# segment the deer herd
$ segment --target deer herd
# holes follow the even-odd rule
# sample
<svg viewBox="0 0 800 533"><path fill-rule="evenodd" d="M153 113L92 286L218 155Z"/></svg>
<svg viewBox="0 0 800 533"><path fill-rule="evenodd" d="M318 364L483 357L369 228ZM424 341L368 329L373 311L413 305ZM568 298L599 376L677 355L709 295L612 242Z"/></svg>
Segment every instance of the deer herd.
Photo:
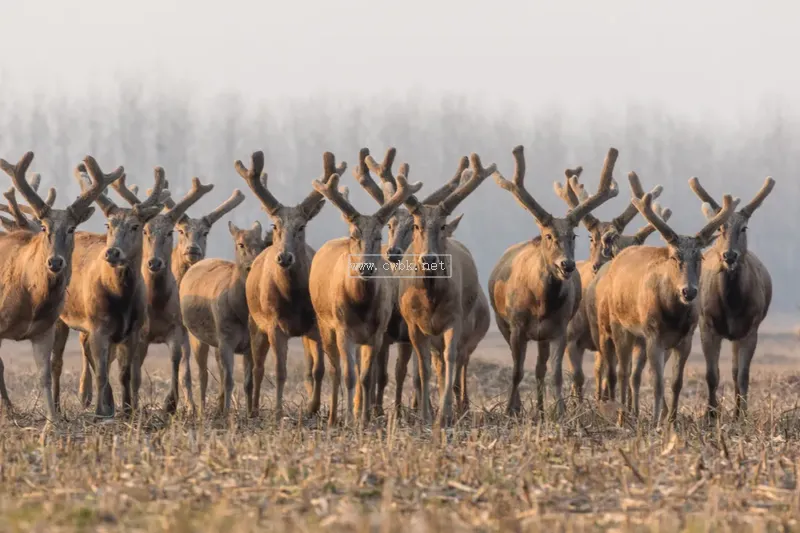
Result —
<svg viewBox="0 0 800 533"><path fill-rule="evenodd" d="M44 200L39 194L40 175L28 171L34 156L28 151L15 166L0 158L0 166L13 180L0 219L0 339L30 340L49 421L59 419L63 355L70 329L78 332L83 358L79 394L85 409L94 401L96 416L114 416L115 400L109 376L110 363L117 361L124 414L137 410L143 363L150 344L167 344L171 358L171 385L163 405L164 412L175 413L182 395L189 413L196 414L190 365L193 356L199 370L201 414L206 406L209 349L214 349L221 380L217 414L231 413L236 353L242 356L247 415L257 416L268 351L275 353L276 416L282 418L289 338L302 338L309 417L319 412L326 357L333 370L328 424L338 423L340 386L344 377L345 419L365 423L382 410L391 344L397 344L395 409L401 407L403 386L411 361L414 391L411 403L424 423L431 423L431 368L436 374L440 402L436 424L448 424L469 410L467 375L470 358L490 327L491 313L512 354L513 370L506 412L517 417L523 409L519 390L529 341L536 341L536 410L543 415L547 367L552 364L556 413L565 413L562 362L566 353L572 372L572 397L584 402L583 353L595 351L594 376L597 402L620 399L621 415L639 416L641 373L649 362L654 384L653 423L675 422L685 367L698 326L706 367L709 420L718 416L719 357L722 339L732 342L736 418L745 414L750 370L761 324L770 306L772 289L769 271L748 248L746 231L751 217L775 186L769 177L750 203L737 210L740 200L725 194L719 202L693 177L688 184L698 197L708 222L693 235L677 234L668 223L672 213L655 202L663 190L659 184L646 193L636 173L628 174L631 196L617 217L602 222L591 212L620 194L613 175L618 151L609 149L595 193L586 192L580 167L565 171L565 181L553 184L567 209L563 216L548 212L527 187L523 146L513 148L514 174L509 181L491 164L485 167L476 153L460 159L454 176L426 197L417 197L423 183L409 183L409 164L393 169L396 150L391 147L380 164L363 148L354 177L379 206L372 213L356 210L340 180L348 165L325 152L321 173L299 205L283 205L270 188L262 152L253 153L248 167L237 159L233 166L271 218L272 228L266 233L258 221L246 229L227 223L236 254L233 261L205 257L209 230L246 198L238 189L214 211L194 219L186 212L215 186L193 178L189 192L180 200L172 199L163 168L156 167L153 186L140 197L136 186L127 185L123 166L107 174L90 155L74 169L82 194L64 209L55 208L56 192L52 187ZM532 215L540 234L507 249L490 274L487 294L481 286L473 254L454 237L462 215L450 219L460 204L490 176ZM306 241L306 229L328 200L347 222L348 233L314 250ZM575 229L582 223L590 234L589 260L575 261ZM96 203L106 220L105 234L76 231L95 212ZM673 357L672 400L667 410L663 367ZM12 409L0 360L0 394L5 411ZM354 257L375 257L373 267L353 272ZM414 267L402 274L378 275L401 261ZM639 212L647 224L633 234L624 232ZM645 241L654 232L661 234L664 246L646 246ZM120 206L106 194L110 185L126 205ZM388 243L381 240L388 225Z"/></svg>

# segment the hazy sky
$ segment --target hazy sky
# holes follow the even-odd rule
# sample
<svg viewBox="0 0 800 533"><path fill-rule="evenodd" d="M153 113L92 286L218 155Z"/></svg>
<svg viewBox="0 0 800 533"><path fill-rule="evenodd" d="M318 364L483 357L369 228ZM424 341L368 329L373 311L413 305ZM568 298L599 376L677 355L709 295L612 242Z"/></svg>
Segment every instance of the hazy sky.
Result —
<svg viewBox="0 0 800 533"><path fill-rule="evenodd" d="M322 93L351 98L367 94L434 94L457 92L505 105L535 107L557 102L575 110L598 104L613 107L633 102L661 104L678 112L727 114L735 110L752 109L766 99L784 98L790 101L800 82L795 55L800 48L796 25L800 9L790 2L702 1L582 0L545 2L527 1L406 0L401 2L365 1L187 1L167 0L107 1L17 0L3 4L3 30L0 34L2 80L22 93L101 90L114 77L140 75L151 80L159 76L171 87L199 95L231 90L266 99Z"/></svg>

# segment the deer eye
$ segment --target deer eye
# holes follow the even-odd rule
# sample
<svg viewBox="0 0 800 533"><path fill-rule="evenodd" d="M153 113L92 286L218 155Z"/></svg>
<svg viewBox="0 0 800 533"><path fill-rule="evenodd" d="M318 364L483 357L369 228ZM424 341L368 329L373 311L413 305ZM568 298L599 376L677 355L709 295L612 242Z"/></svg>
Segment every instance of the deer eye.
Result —
<svg viewBox="0 0 800 533"><path fill-rule="evenodd" d="M571 237L573 241L576 240L577 236L578 235L573 234Z"/></svg>
<svg viewBox="0 0 800 533"><path fill-rule="evenodd" d="M747 227L742 227L740 231L742 232L740 233L745 233L747 231Z"/></svg>
<svg viewBox="0 0 800 533"><path fill-rule="evenodd" d="M419 225L414 223L413 228L415 231L419 231L420 229Z"/></svg>
<svg viewBox="0 0 800 533"><path fill-rule="evenodd" d="M173 236L174 232L172 230L168 232L168 236L171 236L169 237Z"/></svg>
<svg viewBox="0 0 800 533"><path fill-rule="evenodd" d="M551 234L545 234L545 238L549 241L552 241L553 238Z"/></svg>
<svg viewBox="0 0 800 533"><path fill-rule="evenodd" d="M240 249L244 249L245 247L244 243L238 243L238 246Z"/></svg>
<svg viewBox="0 0 800 533"><path fill-rule="evenodd" d="M210 232L205 231L207 232L203 232L202 235L203 237L207 237L209 233Z"/></svg>
<svg viewBox="0 0 800 533"><path fill-rule="evenodd" d="M306 226L305 225L301 225L298 229L298 231L304 231Z"/></svg>
<svg viewBox="0 0 800 533"><path fill-rule="evenodd" d="M106 229L110 229L110 227L109 223L106 222L104 225L104 226Z"/></svg>
<svg viewBox="0 0 800 533"><path fill-rule="evenodd" d="M74 234L74 233L76 229L75 227L70 227L67 229L67 233L70 234Z"/></svg>
<svg viewBox="0 0 800 533"><path fill-rule="evenodd" d="M179 234L183 236L184 235L184 231L182 229L178 229Z"/></svg>
<svg viewBox="0 0 800 533"><path fill-rule="evenodd" d="M140 228L141 227L137 224L131 227L131 230L135 232L139 230Z"/></svg>

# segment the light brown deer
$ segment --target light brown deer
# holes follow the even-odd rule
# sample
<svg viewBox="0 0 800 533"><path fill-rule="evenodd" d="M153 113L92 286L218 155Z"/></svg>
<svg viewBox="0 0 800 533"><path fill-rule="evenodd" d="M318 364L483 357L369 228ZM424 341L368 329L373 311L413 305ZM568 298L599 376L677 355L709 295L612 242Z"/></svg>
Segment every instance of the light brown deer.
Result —
<svg viewBox="0 0 800 533"><path fill-rule="evenodd" d="M173 254L173 233L176 225L184 216L188 209L213 189L213 185L203 185L196 176L192 181L192 188L177 205L172 199L163 199L169 206L145 224L143 232L143 263L142 274L146 289L148 319L146 327L141 330L138 361L141 366L147 354L149 345L163 343L168 345L171 357L172 369L171 387L164 401L163 410L171 414L177 409L179 381L182 387L185 400L192 415L195 410L191 389L190 349L188 335L184 327L180 310L180 300L171 262ZM116 189L120 196L132 206L142 204L135 192L128 188L124 177L118 181ZM181 361L185 364L182 380L179 375Z"/></svg>
<svg viewBox="0 0 800 533"><path fill-rule="evenodd" d="M620 235L638 212L635 206L628 204L624 211L618 216L609 221L602 221L589 212L582 221L589 234L589 259L577 262L576 267L580 277L582 293L581 302L567 329L567 343L565 351L573 372L572 394L582 401L584 377L582 367L584 351L597 351L592 339L586 311L586 289L598 271L610 258L603 255L602 236L611 230ZM589 195L579 180L582 170L582 166L573 170L569 169L565 170L566 180L564 184L554 183L556 194L572 209L588 199ZM557 381L562 371L562 360L556 359L553 369ZM661 194L662 188L659 184L650 192L655 199ZM600 364L601 359L597 353L595 359L596 372L601 371ZM596 389L597 400L601 399L602 386ZM639 197L643 196L643 191Z"/></svg>
<svg viewBox="0 0 800 533"><path fill-rule="evenodd" d="M48 419L55 422L57 413L51 387L52 379L50 356L53 348L55 325L64 305L66 291L72 277L73 257L76 227L89 219L94 212L92 202L111 183L123 174L122 166L108 176L101 176L66 209L54 209L55 194L52 189L48 197L49 203L41 198L26 179L26 172L34 157L33 152L27 152L15 166L0 158L0 168L10 176L15 187L29 204L29 211L39 225L36 231L30 231L27 218L23 216L13 194L6 194L20 229L0 237L0 309L0 339L27 340L31 342L34 357L39 373L39 383L46 401ZM12 407L4 381L3 366L0 359L0 395L5 409L10 411Z"/></svg>
<svg viewBox="0 0 800 533"><path fill-rule="evenodd" d="M498 171L494 178L502 188L512 193L519 203L532 214L542 234L532 240L512 246L504 253L490 275L489 284L489 296L498 326L510 348L514 365L511 388L506 413L516 416L521 410L519 386L523 376L527 344L531 339L538 342L538 355L536 368L537 390L537 410L544 413L544 381L551 349L558 367L563 357L567 339L567 327L581 303L581 281L574 258L575 228L587 214L619 193L613 178L613 170L618 154L616 149L610 148L605 160L597 193L568 211L564 218L557 218L545 210L524 187L525 161L522 145L512 151L515 161L514 181L507 181ZM555 376L557 409L563 413L562 380L560 368L556 368ZM576 378L582 378L582 372L576 372ZM579 390L583 383L575 383Z"/></svg>
<svg viewBox="0 0 800 533"><path fill-rule="evenodd" d="M364 423L369 421L373 396L373 361L382 348L392 312L395 286L392 279L386 276L389 271L387 262L381 254L382 231L391 216L408 198L422 187L422 183L408 184L404 175L397 176L397 191L373 215L365 215L357 211L338 188L339 174L333 174L326 184L316 179L313 187L340 210L349 227L349 236L331 240L324 244L313 258L310 271L309 288L323 347L335 370L329 424L336 423L338 408L338 385L344 372L347 395L346 421L350 419L355 411ZM358 382L356 389L356 363L351 344L362 346Z"/></svg>
<svg viewBox="0 0 800 533"><path fill-rule="evenodd" d="M474 259L465 246L447 237L454 232L460 217L448 223L446 218L497 168L493 163L485 169L476 153L470 154L470 168L463 172L463 183L435 206L425 205L412 196L405 203L414 220L412 244L401 261L414 269L400 279L400 310L409 330L409 337L418 357L421 386L421 417L426 424L431 420L430 395L431 347L441 345L444 357L444 381L440 390L440 407L437 423L441 426L451 421L453 412L453 387L459 368L466 360L467 337L469 333L463 330L480 297L481 289Z"/></svg>
<svg viewBox="0 0 800 533"><path fill-rule="evenodd" d="M705 253L701 281L699 326L703 352L706 360L706 378L709 392L708 415L712 419L717 416L718 408L716 392L719 381L719 359L721 342L724 338L732 343L733 355L733 379L735 386L735 414L737 418L745 413L749 383L750 366L757 344L759 327L769 311L772 295L772 280L766 267L755 254L748 249L747 229L751 217L771 192L776 182L769 176L761 189L747 205L733 214L719 229L719 236L714 246ZM690 187L704 203L703 210L707 218L713 219L722 209L712 196L706 192L697 178L691 178Z"/></svg>
<svg viewBox="0 0 800 533"><path fill-rule="evenodd" d="M694 236L679 235L654 212L652 196L648 193L642 199L632 198L633 202L648 222L655 226L666 242L666 247L639 246L626 248L609 263L608 272L597 282L596 291L598 322L598 346L611 369L613 365L607 356L612 349L618 354L629 354L635 346L640 352L631 380L634 414L638 416L641 376L645 363L649 362L654 378L654 424L660 424L664 401L664 366L669 357L673 356L672 402L668 414L670 423L676 422L679 397L683 381L683 371L691 349L692 338L698 322L697 298L699 291L702 251L714 241L716 230L729 219L739 201L725 195L723 209ZM638 180L634 172L629 178Z"/></svg>
<svg viewBox="0 0 800 533"><path fill-rule="evenodd" d="M387 337L375 362L375 394L373 406L377 414L381 416L384 393L388 380L388 369L389 347L396 343L398 355L395 368L396 387L395 408L399 409L402 403L402 391L408 365L414 351L408 336L408 330L399 308L399 276L394 282L396 289L394 293L392 317L387 330ZM387 151L381 164L377 163L366 148L362 148L359 155L359 166L353 171L359 183L380 206L397 192L396 179L392 171L392 167L396 154L396 149L392 146ZM400 206L390 218L388 224L388 242L382 246L381 253L392 263L399 263L411 243L413 236L413 217L406 208ZM422 204L436 206L459 186L463 172L468 166L469 162L466 156L460 160L456 174L436 191L427 196ZM413 359L414 383L414 394L412 398L412 408L416 408L420 387L417 359ZM404 163L399 166L399 174L408 177L409 166ZM460 379L456 377L456 395L460 397ZM378 175L382 183L378 185L370 174ZM441 358L440 354L432 360L438 362ZM437 371L444 368L437 364ZM454 231L457 222L451 226ZM392 273L401 274L396 269Z"/></svg>
<svg viewBox="0 0 800 533"><path fill-rule="evenodd" d="M250 321L246 295L246 280L254 260L272 241L271 233L267 233L265 238L260 222L255 222L251 229L241 229L229 221L228 226L235 245L235 262L219 259L203 259L188 269L181 282L179 290L182 317L189 334L191 349L198 361L201 399L200 407L204 411L207 380L207 349L201 354L202 345L216 347L217 358L222 370L222 390L219 398L218 413L224 416L229 414L234 383L233 374L235 353L244 354L247 391L247 378L252 376L252 361L250 341Z"/></svg>
<svg viewBox="0 0 800 533"><path fill-rule="evenodd" d="M113 416L115 410L113 394L108 377L111 353L115 351L120 371L119 377L123 392L123 412L127 414L138 408L138 395L141 382L140 367L137 360L140 334L147 321L146 289L141 271L144 226L162 210L161 198L164 185L164 170L156 166L154 189L147 199L129 209L120 207L104 194L97 195L95 200L107 219L105 234L77 233L73 260L75 268L67 293L66 302L56 329L56 338L53 349L54 397L58 406L60 393L60 379L63 363L63 354L70 329L79 331L85 360L92 365L96 375L96 416ZM95 184L118 176L104 176L97 162L88 157L75 171L75 177L85 191L87 176ZM85 397L85 383L81 395Z"/></svg>
<svg viewBox="0 0 800 533"><path fill-rule="evenodd" d="M315 251L306 242L306 226L320 211L325 203L323 195L315 190L296 206L286 206L280 203L268 188L266 174L262 175L264 164L263 152L252 153L250 170L237 160L234 167L260 201L272 221L273 243L256 258L246 284L247 303L254 326L251 331L251 347L255 378L251 412L256 413L259 408L260 389L264 374L264 366L268 351L271 346L276 356L276 419L283 416L283 392L287 375L288 340L293 337L303 337L308 369L306 384L311 400L306 413L313 416L320 408L321 388L324 373L324 358L309 289L309 274ZM344 162L337 169L334 155L327 151L323 156L323 184L335 173L342 173L347 168Z"/></svg>

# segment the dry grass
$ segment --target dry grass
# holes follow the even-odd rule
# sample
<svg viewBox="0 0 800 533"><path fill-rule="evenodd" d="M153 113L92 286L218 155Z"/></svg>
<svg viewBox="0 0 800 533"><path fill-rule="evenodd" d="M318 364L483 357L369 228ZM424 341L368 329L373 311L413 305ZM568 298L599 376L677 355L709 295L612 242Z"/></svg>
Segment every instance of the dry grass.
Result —
<svg viewBox="0 0 800 533"><path fill-rule="evenodd" d="M244 418L243 407L228 424L211 420L163 419L157 411L169 377L163 351L149 356L143 387L145 413L134 419L97 422L77 404L78 359L73 352L66 362L64 385L67 421L54 430L44 431L43 411L27 346L8 344L5 351L6 377L17 414L0 422L0 531L246 531L267 529L285 531L510 531L637 530L647 531L770 530L796 529L800 508L800 488L797 484L800 418L794 406L800 390L800 371L793 370L794 345L781 336L765 340L752 376L750 419L736 424L726 415L714 429L703 426L702 417L705 399L704 371L695 358L687 370L678 432L654 432L646 428L616 427L614 406L571 405L567 419L509 421L502 415L510 372L507 355L496 337L489 337L471 367L472 412L439 440L411 420L381 419L365 431L350 428L324 429L324 420L273 419L270 407L275 388L265 384L266 407L257 421ZM293 345L286 411L296 418L304 404L299 350ZM729 414L731 397L730 370L724 369L721 402ZM647 378L643 397L647 420L653 397ZM525 374L525 393L533 391L532 372ZM241 378L235 391L241 399ZM212 378L212 398L218 391Z"/></svg>

